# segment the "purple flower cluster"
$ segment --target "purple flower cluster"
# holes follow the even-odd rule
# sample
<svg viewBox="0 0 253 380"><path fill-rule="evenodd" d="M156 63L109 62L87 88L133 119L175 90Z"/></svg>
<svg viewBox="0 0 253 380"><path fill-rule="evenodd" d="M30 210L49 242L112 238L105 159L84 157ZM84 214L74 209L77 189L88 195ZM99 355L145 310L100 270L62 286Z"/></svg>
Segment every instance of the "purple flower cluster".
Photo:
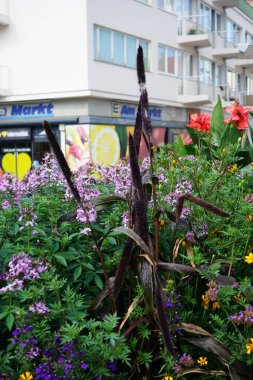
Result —
<svg viewBox="0 0 253 380"><path fill-rule="evenodd" d="M34 227L38 224L36 223L37 215L32 211L34 210L23 207L20 207L19 216L18 221L24 223L24 225L20 227L20 230L22 230L26 228L27 227ZM33 229L32 234L37 234L37 231Z"/></svg>
<svg viewBox="0 0 253 380"><path fill-rule="evenodd" d="M184 353L183 354L180 358L179 361L179 363L182 365L186 367L192 367L194 363L194 361L190 354Z"/></svg>
<svg viewBox="0 0 253 380"><path fill-rule="evenodd" d="M20 328L16 328L12 333L13 336L12 343L17 344L23 349L24 353L24 354L28 359L32 360L39 356L40 352L40 350L38 346L37 345L38 342L31 333L34 329L34 326L30 325L24 325Z"/></svg>
<svg viewBox="0 0 253 380"><path fill-rule="evenodd" d="M2 203L2 205L1 205L3 210L5 210L11 207L11 205L8 200L4 200Z"/></svg>
<svg viewBox="0 0 253 380"><path fill-rule="evenodd" d="M36 279L40 278L40 274L48 268L41 260L36 260L32 261L31 257L22 252L12 258L8 265L9 267L9 271L3 274L2 278L11 283L1 288L0 292L14 291L22 289L26 280Z"/></svg>
<svg viewBox="0 0 253 380"><path fill-rule="evenodd" d="M171 330L175 335L182 335L181 326L182 321L181 320L180 314L179 310L183 308L183 306L181 303L181 296L178 294L174 292L169 292L171 293L166 293L165 307L168 317Z"/></svg>
<svg viewBox="0 0 253 380"><path fill-rule="evenodd" d="M29 307L29 311L32 313L37 314L46 314L50 312L50 308L48 308L42 301L38 301L36 302L32 305Z"/></svg>
<svg viewBox="0 0 253 380"><path fill-rule="evenodd" d="M191 183L187 180L186 179L182 179L175 187L175 191L166 195L164 198L164 202L165 201L171 206L173 206L173 211L175 211L176 204L179 197L184 194L192 191L192 187ZM190 211L188 207L183 207L182 213L181 214L181 218L185 218L190 215Z"/></svg>
<svg viewBox="0 0 253 380"><path fill-rule="evenodd" d="M228 318L236 324L238 325L242 324L253 325L253 306L251 305L247 306L245 306L245 310L244 311L240 311L238 314L232 315Z"/></svg>
<svg viewBox="0 0 253 380"><path fill-rule="evenodd" d="M210 301L214 302L217 301L218 296L219 292L218 285L216 282L212 281L210 281L207 285L209 288L205 293L206 296L209 300Z"/></svg>
<svg viewBox="0 0 253 380"><path fill-rule="evenodd" d="M196 242L196 238L198 239L202 239L206 237L208 234L208 227L206 222L203 223L203 224L197 227L196 228L195 232L193 231L189 231L185 234L185 238L190 242L192 243Z"/></svg>
<svg viewBox="0 0 253 380"><path fill-rule="evenodd" d="M107 363L107 367L110 371L110 372L114 374L117 373L118 369L116 365L116 362L112 360Z"/></svg>
<svg viewBox="0 0 253 380"><path fill-rule="evenodd" d="M60 338L57 336L54 340L54 347L43 351L43 362L38 365L35 370L35 380L40 380L38 379L47 380L67 380L78 373L80 374L80 377L74 377L82 379L85 371L86 373L89 369L89 365L84 361L85 353L77 349L76 341L60 344ZM60 372L63 375L59 375Z"/></svg>
<svg viewBox="0 0 253 380"><path fill-rule="evenodd" d="M57 161L51 153L45 155L42 163L39 168L31 170L28 172L20 184L21 189L23 193L27 194L31 193L35 190L45 185L50 186L56 185L59 186L66 184L66 182L57 162Z"/></svg>
<svg viewBox="0 0 253 380"><path fill-rule="evenodd" d="M78 208L77 211L77 218L76 216L77 221L81 222L82 223L92 222L96 221L97 213L93 204L89 202L83 205L84 209L82 208Z"/></svg>
<svg viewBox="0 0 253 380"><path fill-rule="evenodd" d="M253 193L252 195L248 195L244 198L245 200L246 201L250 203L252 203L253 201Z"/></svg>
<svg viewBox="0 0 253 380"><path fill-rule="evenodd" d="M183 353L179 360L175 361L174 365L173 366L173 370L175 374L179 374L182 372L183 368L184 367L189 368L193 366L194 365L194 361L190 354L184 353Z"/></svg>

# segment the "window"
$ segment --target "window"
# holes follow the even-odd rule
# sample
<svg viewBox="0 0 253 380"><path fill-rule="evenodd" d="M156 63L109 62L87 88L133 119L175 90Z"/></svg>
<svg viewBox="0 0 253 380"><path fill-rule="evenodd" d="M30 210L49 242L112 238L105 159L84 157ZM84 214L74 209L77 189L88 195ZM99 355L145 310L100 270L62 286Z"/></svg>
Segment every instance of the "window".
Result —
<svg viewBox="0 0 253 380"><path fill-rule="evenodd" d="M213 83L217 86L220 86L222 83L222 66L218 64L214 64L214 73L215 83Z"/></svg>
<svg viewBox="0 0 253 380"><path fill-rule="evenodd" d="M174 12L174 0L158 0L158 8L163 9L161 10L165 10L169 12Z"/></svg>
<svg viewBox="0 0 253 380"><path fill-rule="evenodd" d="M188 77L192 77L193 75L193 56L187 52L183 51L178 51L177 54L177 58L178 76L181 77L185 78Z"/></svg>
<svg viewBox="0 0 253 380"><path fill-rule="evenodd" d="M247 95L253 95L253 78L251 77L247 77Z"/></svg>
<svg viewBox="0 0 253 380"><path fill-rule="evenodd" d="M240 86L240 78L241 80L240 74L234 71L230 70L228 70L227 75L227 80L229 91L229 99L231 100L235 99L239 96Z"/></svg>
<svg viewBox="0 0 253 380"><path fill-rule="evenodd" d="M210 13L211 9L207 6L202 3L200 5L200 13L199 28L205 30L210 30L210 25L211 15Z"/></svg>
<svg viewBox="0 0 253 380"><path fill-rule="evenodd" d="M142 46L143 50L144 62L146 70L149 70L149 42L145 40L138 38L134 36L128 35L115 31L98 26L94 26L94 56L95 60L136 68L136 57L138 46Z"/></svg>
<svg viewBox="0 0 253 380"><path fill-rule="evenodd" d="M230 20L227 20L226 28L227 34L227 41L235 45L239 42L240 34L240 30L241 30L239 26L234 23Z"/></svg>
<svg viewBox="0 0 253 380"><path fill-rule="evenodd" d="M221 15L211 8L202 3L200 5L200 19L199 21L200 25L200 29L204 29L203 30L216 32L221 30Z"/></svg>
<svg viewBox="0 0 253 380"><path fill-rule="evenodd" d="M174 75L181 76L192 76L192 55L186 52L174 49L170 47L159 46L158 51L158 68L159 72L162 72Z"/></svg>
<svg viewBox="0 0 253 380"><path fill-rule="evenodd" d="M172 48L167 47L159 46L159 71L171 74L176 75L175 68L175 62L176 50Z"/></svg>
<svg viewBox="0 0 253 380"><path fill-rule="evenodd" d="M176 4L176 14L182 17L190 16L192 12L191 11L191 0L177 0L175 6Z"/></svg>
<svg viewBox="0 0 253 380"><path fill-rule="evenodd" d="M212 8L211 13L211 30L214 32L219 32L221 29L221 15L214 10Z"/></svg>
<svg viewBox="0 0 253 380"><path fill-rule="evenodd" d="M245 42L249 44L253 44L253 37L250 33L246 32L245 33Z"/></svg>
<svg viewBox="0 0 253 380"><path fill-rule="evenodd" d="M200 81L205 83L208 84L212 84L212 62L206 59L200 58Z"/></svg>

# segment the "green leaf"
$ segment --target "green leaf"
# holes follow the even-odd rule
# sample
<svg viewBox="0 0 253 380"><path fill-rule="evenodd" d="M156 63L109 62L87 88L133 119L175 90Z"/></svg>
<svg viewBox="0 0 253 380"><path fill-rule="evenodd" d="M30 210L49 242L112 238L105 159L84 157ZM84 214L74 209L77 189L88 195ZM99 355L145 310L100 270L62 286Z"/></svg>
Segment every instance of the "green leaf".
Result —
<svg viewBox="0 0 253 380"><path fill-rule="evenodd" d="M225 128L221 137L220 142L220 147L225 147L229 144L236 144L238 143L238 139L241 137L241 133L238 131L236 127L232 121L230 121Z"/></svg>
<svg viewBox="0 0 253 380"><path fill-rule="evenodd" d="M151 252L144 241L140 238L140 236L135 233L132 229L126 227L120 226L122 227L117 227L113 229L114 232L118 232L126 234L128 236L134 240L150 257L154 257L153 256Z"/></svg>
<svg viewBox="0 0 253 380"><path fill-rule="evenodd" d="M95 273L94 279L97 286L101 291L103 288L103 283L100 277L101 276L99 276L96 274Z"/></svg>
<svg viewBox="0 0 253 380"><path fill-rule="evenodd" d="M116 239L111 236L108 236L107 240L109 241L111 245L116 245L117 244Z"/></svg>
<svg viewBox="0 0 253 380"><path fill-rule="evenodd" d="M96 269L91 265L93 264L87 263L83 263L83 266L89 269L94 271Z"/></svg>
<svg viewBox="0 0 253 380"><path fill-rule="evenodd" d="M6 325L10 331L12 329L14 322L14 317L12 313L9 313L6 319Z"/></svg>
<svg viewBox="0 0 253 380"><path fill-rule="evenodd" d="M102 195L98 197L90 200L94 205L96 210L99 211L103 210L118 202L123 202L121 201L127 202L127 200L125 197L114 195Z"/></svg>
<svg viewBox="0 0 253 380"><path fill-rule="evenodd" d="M215 141L218 146L220 146L222 136L224 129L225 124L224 121L224 117L222 104L220 99L219 99L214 108L211 118L211 130Z"/></svg>
<svg viewBox="0 0 253 380"><path fill-rule="evenodd" d="M195 131L191 128L187 128L187 131L191 138L193 142L193 144L189 145L185 145L182 140L181 135L179 135L175 143L175 151L176 151L178 155L182 156L189 155L196 155L196 148L193 146L198 143L198 139L196 135L196 131Z"/></svg>
<svg viewBox="0 0 253 380"><path fill-rule="evenodd" d="M65 258L62 256L58 254L53 256L59 264L63 265L63 266L67 267L67 263Z"/></svg>
<svg viewBox="0 0 253 380"><path fill-rule="evenodd" d="M4 311L0 313L0 320L5 318L9 313L9 310L5 311Z"/></svg>
<svg viewBox="0 0 253 380"><path fill-rule="evenodd" d="M82 273L82 266L80 265L75 269L74 273L73 278L74 276L74 281L75 281L79 278Z"/></svg>

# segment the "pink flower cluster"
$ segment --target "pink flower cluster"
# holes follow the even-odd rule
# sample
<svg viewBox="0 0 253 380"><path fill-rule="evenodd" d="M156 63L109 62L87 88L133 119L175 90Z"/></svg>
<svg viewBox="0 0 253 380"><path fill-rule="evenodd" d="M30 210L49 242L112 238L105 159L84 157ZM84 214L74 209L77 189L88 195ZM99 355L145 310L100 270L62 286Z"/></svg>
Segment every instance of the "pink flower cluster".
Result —
<svg viewBox="0 0 253 380"><path fill-rule="evenodd" d="M228 318L236 324L238 325L242 324L253 325L253 306L249 305L250 306L245 306L245 310L244 311L240 311L238 314L232 315Z"/></svg>
<svg viewBox="0 0 253 380"><path fill-rule="evenodd" d="M29 311L35 314L46 314L50 312L50 308L48 308L42 301L38 301L36 302L32 305L29 307Z"/></svg>
<svg viewBox="0 0 253 380"><path fill-rule="evenodd" d="M3 274L2 278L11 283L0 289L0 292L14 291L22 289L26 280L36 279L40 278L40 274L48 268L41 260L36 260L32 261L31 257L22 252L12 258L8 265L9 267L9 271Z"/></svg>

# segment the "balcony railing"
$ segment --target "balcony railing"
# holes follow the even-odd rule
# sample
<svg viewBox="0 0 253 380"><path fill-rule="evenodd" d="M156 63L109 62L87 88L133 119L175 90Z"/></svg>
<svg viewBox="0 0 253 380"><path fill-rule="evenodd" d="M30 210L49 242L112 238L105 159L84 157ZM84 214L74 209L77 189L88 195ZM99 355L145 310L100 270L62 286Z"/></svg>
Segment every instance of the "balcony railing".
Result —
<svg viewBox="0 0 253 380"><path fill-rule="evenodd" d="M187 76L189 77L180 78L179 89L179 95L186 95L184 96L193 95L202 95L206 94L212 98L213 96L213 85L205 83L200 81L200 77L198 76Z"/></svg>
<svg viewBox="0 0 253 380"><path fill-rule="evenodd" d="M0 66L0 96L5 96L9 94L10 94L10 81L11 71L9 67L4 66Z"/></svg>
<svg viewBox="0 0 253 380"><path fill-rule="evenodd" d="M179 19L178 35L183 36L188 35L205 34L209 34L211 30L211 24L210 22L205 16L201 15L192 15L184 17L183 17Z"/></svg>
<svg viewBox="0 0 253 380"><path fill-rule="evenodd" d="M9 0L0 0L0 25L9 25L10 21L9 4Z"/></svg>
<svg viewBox="0 0 253 380"><path fill-rule="evenodd" d="M215 31L217 32L212 32L212 48L216 49L231 48L238 48L240 45L240 36L239 31L228 32L226 31Z"/></svg>
<svg viewBox="0 0 253 380"><path fill-rule="evenodd" d="M178 93L180 98L187 100L187 97L194 99L196 99L196 103L200 102L204 103L203 99L207 99L209 103L212 102L216 103L219 98L224 101L227 102L231 101L237 97L245 103L245 93L239 92L238 89L233 88L233 89L229 88L226 84L220 84L218 85L210 83L207 83L201 80L200 76L193 76L189 77L179 78L179 91Z"/></svg>

